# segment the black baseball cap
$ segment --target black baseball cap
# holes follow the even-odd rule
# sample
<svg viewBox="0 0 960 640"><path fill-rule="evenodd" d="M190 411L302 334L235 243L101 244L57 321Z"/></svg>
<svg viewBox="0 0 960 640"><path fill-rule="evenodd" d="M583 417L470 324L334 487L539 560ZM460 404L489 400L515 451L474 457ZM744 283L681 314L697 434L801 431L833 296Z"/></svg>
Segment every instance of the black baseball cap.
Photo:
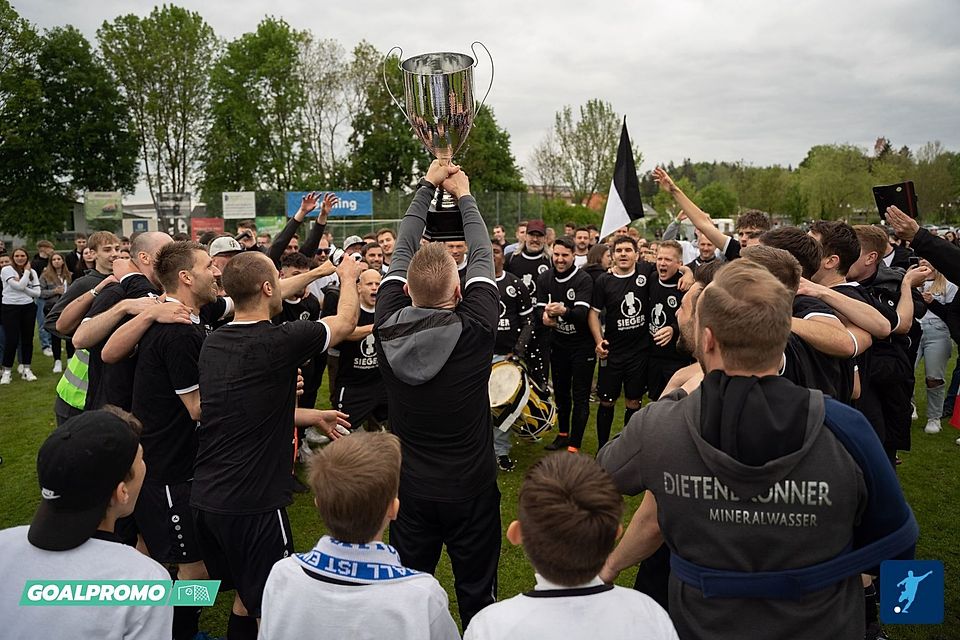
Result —
<svg viewBox="0 0 960 640"><path fill-rule="evenodd" d="M108 411L98 410L85 412L66 421L49 436L38 451L37 472L42 499L28 531L28 540L33 546L50 551L65 551L81 545L93 535L104 516L114 490L119 483L126 478L136 458L140 437L125 419Z"/></svg>

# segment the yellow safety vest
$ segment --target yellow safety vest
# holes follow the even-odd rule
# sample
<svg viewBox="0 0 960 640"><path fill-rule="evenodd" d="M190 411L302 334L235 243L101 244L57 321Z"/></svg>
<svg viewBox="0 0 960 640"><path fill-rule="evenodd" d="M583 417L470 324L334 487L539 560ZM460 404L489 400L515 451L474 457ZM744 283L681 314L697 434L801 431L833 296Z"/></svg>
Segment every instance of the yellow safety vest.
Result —
<svg viewBox="0 0 960 640"><path fill-rule="evenodd" d="M65 371L56 388L58 396L69 405L79 410L84 410L88 387L88 377L89 355L88 351L80 348L69 360Z"/></svg>

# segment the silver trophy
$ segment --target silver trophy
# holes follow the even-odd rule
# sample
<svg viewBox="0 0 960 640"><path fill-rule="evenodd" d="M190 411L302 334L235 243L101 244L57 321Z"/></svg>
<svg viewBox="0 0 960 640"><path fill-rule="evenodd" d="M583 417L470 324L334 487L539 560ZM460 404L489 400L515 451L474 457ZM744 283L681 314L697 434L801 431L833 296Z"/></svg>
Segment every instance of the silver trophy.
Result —
<svg viewBox="0 0 960 640"><path fill-rule="evenodd" d="M487 92L480 104L475 107L473 73L477 61L469 55L450 52L427 53L404 60L398 65L403 75L405 100L405 108L397 99L387 82L386 64L393 51L403 52L399 47L393 47L384 59L383 80L388 92L413 128L414 132L428 151L443 163L450 163L466 141L474 121L489 93L493 80L493 61L488 49L481 42L473 42L470 49L476 55L474 46L481 45L491 62L491 77ZM456 200L439 187L428 211L425 235L430 240L463 240L462 220Z"/></svg>

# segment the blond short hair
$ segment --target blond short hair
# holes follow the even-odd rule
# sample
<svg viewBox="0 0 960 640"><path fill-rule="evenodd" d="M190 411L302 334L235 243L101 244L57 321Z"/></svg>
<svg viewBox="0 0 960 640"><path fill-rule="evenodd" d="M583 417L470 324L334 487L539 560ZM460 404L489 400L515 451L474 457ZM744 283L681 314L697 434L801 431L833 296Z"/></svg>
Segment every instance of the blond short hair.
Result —
<svg viewBox="0 0 960 640"><path fill-rule="evenodd" d="M356 432L340 438L312 455L310 470L310 483L314 492L319 513L332 536L341 541L356 544L364 544L374 540L382 527L388 509L398 494L401 459L400 441L395 435L384 432Z"/></svg>
<svg viewBox="0 0 960 640"><path fill-rule="evenodd" d="M741 258L755 263L765 268L779 280L785 287L794 292L798 290L802 272L802 268L797 258L787 250L765 245L756 245L741 249Z"/></svg>
<svg viewBox="0 0 960 640"><path fill-rule="evenodd" d="M889 242L886 232L878 227L871 225L855 225L853 228L861 247L861 252L876 252L879 258L884 257Z"/></svg>
<svg viewBox="0 0 960 640"><path fill-rule="evenodd" d="M703 290L697 302L697 324L699 332L708 326L717 340L726 368L757 371L777 365L780 361L791 330L793 294L765 268L753 262L740 259L727 265L717 273L712 283Z"/></svg>
<svg viewBox="0 0 960 640"><path fill-rule="evenodd" d="M459 282L456 263L448 253L444 243L432 242L419 249L410 262L407 272L407 284L411 299L418 307L435 307L447 301L453 294L455 288Z"/></svg>

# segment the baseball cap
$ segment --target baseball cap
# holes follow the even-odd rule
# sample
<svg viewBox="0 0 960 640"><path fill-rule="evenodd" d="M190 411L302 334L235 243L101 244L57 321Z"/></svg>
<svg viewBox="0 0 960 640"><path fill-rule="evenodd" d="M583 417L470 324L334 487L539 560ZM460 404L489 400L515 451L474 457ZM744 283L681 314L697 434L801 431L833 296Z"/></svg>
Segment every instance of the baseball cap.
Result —
<svg viewBox="0 0 960 640"><path fill-rule="evenodd" d="M98 410L85 412L66 421L49 436L40 448L37 459L37 472L42 499L28 530L28 540L33 546L50 551L65 551L81 545L93 535L105 514L114 489L127 475L136 458L139 444L139 436L124 419L107 411Z"/></svg>
<svg viewBox="0 0 960 640"><path fill-rule="evenodd" d="M356 235L353 235L346 238L343 245L344 249L346 249L354 245L359 244L365 244L365 241L361 237Z"/></svg>
<svg viewBox="0 0 960 640"><path fill-rule="evenodd" d="M544 222L541 220L532 220L527 223L526 233L538 233L542 235L546 235L546 228Z"/></svg>
<svg viewBox="0 0 960 640"><path fill-rule="evenodd" d="M227 236L223 236L217 238L210 243L209 248L209 255L212 257L222 254L243 252L243 246L234 238Z"/></svg>

